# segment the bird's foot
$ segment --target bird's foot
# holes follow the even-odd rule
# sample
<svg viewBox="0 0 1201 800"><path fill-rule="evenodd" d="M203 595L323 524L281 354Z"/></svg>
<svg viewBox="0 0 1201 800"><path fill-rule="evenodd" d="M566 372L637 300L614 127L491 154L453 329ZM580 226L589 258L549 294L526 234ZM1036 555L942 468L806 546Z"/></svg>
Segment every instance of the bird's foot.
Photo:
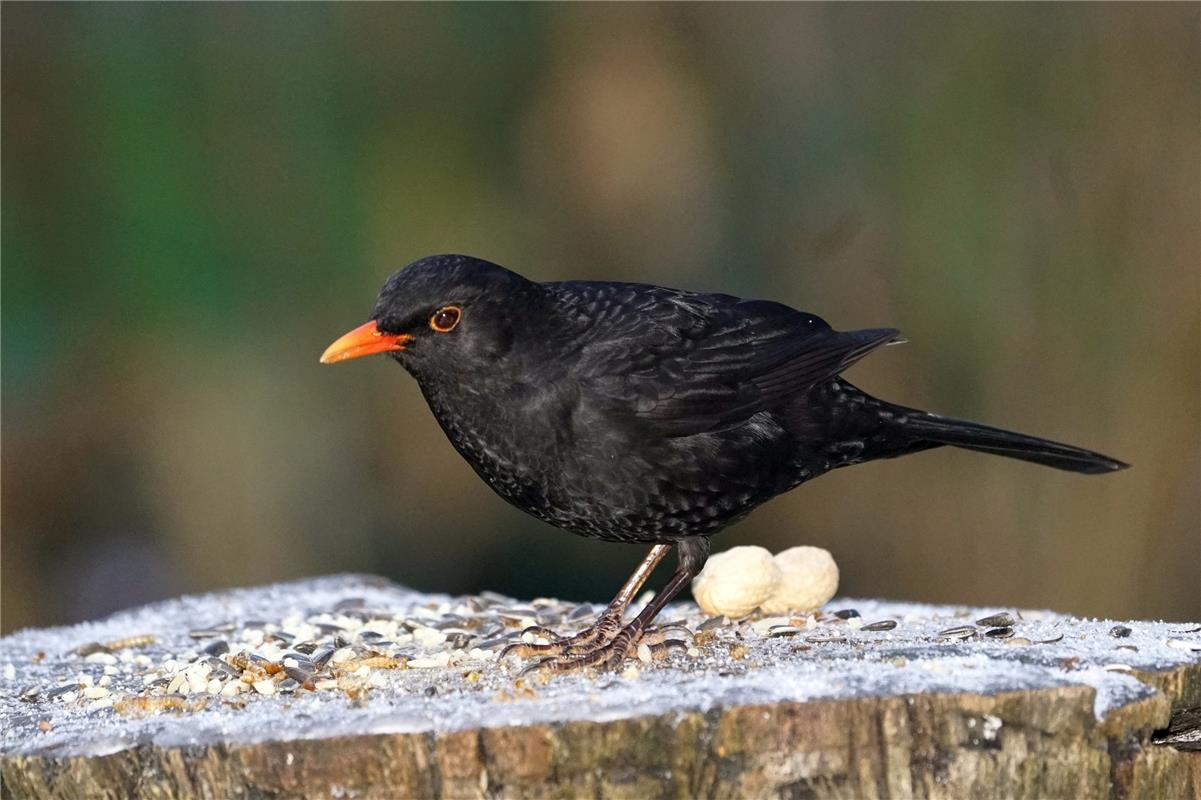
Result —
<svg viewBox="0 0 1201 800"><path fill-rule="evenodd" d="M532 626L525 629L522 633L549 640L546 644L520 642L509 645L501 652L500 659L514 654L519 657L577 655L589 652L597 646L605 644L617 636L621 629L621 615L613 611L605 611L591 626L572 636L564 637L547 628L540 626Z"/></svg>
<svg viewBox="0 0 1201 800"><path fill-rule="evenodd" d="M639 627L632 623L608 638L595 640L589 645L576 644L553 653L550 649L534 651L539 654L550 653L549 657L542 658L521 670L521 676L534 672L562 673L589 669L618 670L628 658L635 657L647 663L665 658L675 650L687 650L687 644L678 639L669 639L668 634L673 628L656 628L643 632ZM554 644L537 647L553 648Z"/></svg>

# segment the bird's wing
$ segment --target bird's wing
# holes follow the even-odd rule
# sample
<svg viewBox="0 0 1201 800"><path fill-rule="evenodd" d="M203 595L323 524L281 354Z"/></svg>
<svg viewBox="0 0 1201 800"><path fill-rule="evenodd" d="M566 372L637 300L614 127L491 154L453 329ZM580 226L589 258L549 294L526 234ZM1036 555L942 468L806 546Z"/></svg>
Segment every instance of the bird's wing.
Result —
<svg viewBox="0 0 1201 800"><path fill-rule="evenodd" d="M627 311L605 326L586 345L579 364L579 378L620 411L627 411L658 435L682 436L732 427L837 374L874 349L898 338L896 329L877 329L847 332L834 331L821 318L769 301L748 301L721 295L695 295L658 289L623 303Z"/></svg>

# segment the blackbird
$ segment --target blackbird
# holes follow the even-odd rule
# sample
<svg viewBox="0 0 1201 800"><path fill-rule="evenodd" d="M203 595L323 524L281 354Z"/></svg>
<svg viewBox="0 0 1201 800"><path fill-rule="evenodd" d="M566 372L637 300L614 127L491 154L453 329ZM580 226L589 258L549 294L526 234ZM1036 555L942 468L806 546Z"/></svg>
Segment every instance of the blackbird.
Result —
<svg viewBox="0 0 1201 800"><path fill-rule="evenodd" d="M1087 474L1112 472L1128 465L1085 449L888 403L860 391L840 374L876 348L899 341L895 328L836 332L821 318L774 302L631 283L580 281L536 283L495 264L463 255L430 255L399 270L386 280L369 321L336 340L321 357L322 364L386 352L413 376L451 444L498 495L538 519L581 536L654 546L593 627L566 639L540 629L551 643L516 645L510 653L548 656L534 666L555 670L618 665L636 648L657 612L699 573L710 551L710 537L771 498L837 468L949 445ZM653 569L674 545L678 553L678 570L632 621L622 625L627 607ZM656 654L666 646L646 637Z"/></svg>

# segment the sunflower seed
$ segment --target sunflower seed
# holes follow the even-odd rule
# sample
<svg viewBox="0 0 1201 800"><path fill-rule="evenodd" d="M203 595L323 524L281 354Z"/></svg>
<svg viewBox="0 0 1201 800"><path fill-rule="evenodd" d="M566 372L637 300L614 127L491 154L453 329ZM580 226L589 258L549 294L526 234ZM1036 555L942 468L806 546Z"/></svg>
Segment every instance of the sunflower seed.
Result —
<svg viewBox="0 0 1201 800"><path fill-rule="evenodd" d="M834 616L839 619L844 620L861 617L860 612L854 609L845 609L834 612Z"/></svg>
<svg viewBox="0 0 1201 800"><path fill-rule="evenodd" d="M656 652L663 652L668 654L673 653L687 653L694 648L689 647L687 643L683 641L672 639L668 639L656 647L662 648Z"/></svg>
<svg viewBox="0 0 1201 800"><path fill-rule="evenodd" d="M347 629L342 626L326 623L315 623L315 626L322 635L338 634Z"/></svg>
<svg viewBox="0 0 1201 800"><path fill-rule="evenodd" d="M194 639L199 639L216 638L220 636L222 632L214 628L207 628L203 629L197 629L189 631L189 636Z"/></svg>
<svg viewBox="0 0 1201 800"><path fill-rule="evenodd" d="M578 606L567 615L567 619L570 621L577 621L581 619L595 615L595 612L593 608L590 604L584 604Z"/></svg>
<svg viewBox="0 0 1201 800"><path fill-rule="evenodd" d="M218 659L214 659L217 663L213 665L213 673L221 673L221 676L228 678L238 677L241 673L230 665Z"/></svg>
<svg viewBox="0 0 1201 800"><path fill-rule="evenodd" d="M803 629L798 627L783 625L779 625L773 626L769 629L769 637L788 637L793 636L802 631Z"/></svg>
<svg viewBox="0 0 1201 800"><path fill-rule="evenodd" d="M314 673L307 669L300 667L295 667L285 666L284 671L287 676L299 684L303 684L309 681L313 678Z"/></svg>
<svg viewBox="0 0 1201 800"><path fill-rule="evenodd" d="M894 620L883 620L863 625L859 630L868 632L877 631L885 631L895 629L898 623Z"/></svg>
<svg viewBox="0 0 1201 800"><path fill-rule="evenodd" d="M1167 646L1180 650L1191 651L1201 651L1201 641L1191 641L1179 639L1168 639L1166 642Z"/></svg>
<svg viewBox="0 0 1201 800"><path fill-rule="evenodd" d="M520 605L512 606L500 610L500 613L507 613L520 616L537 616L539 609L532 604Z"/></svg>
<svg viewBox="0 0 1201 800"><path fill-rule="evenodd" d="M977 636L977 629L972 625L963 625L946 629L938 633L939 638L954 640L965 640Z"/></svg>
<svg viewBox="0 0 1201 800"><path fill-rule="evenodd" d="M363 608L358 609L350 609L340 612L345 617L362 622L366 622L385 615L373 609Z"/></svg>
<svg viewBox="0 0 1201 800"><path fill-rule="evenodd" d="M1002 627L997 627L987 630L984 635L991 638L1002 639L1011 638L1014 634L1014 628L1007 626Z"/></svg>
<svg viewBox="0 0 1201 800"><path fill-rule="evenodd" d="M333 610L338 613L343 613L350 610L362 608L366 603L365 599L361 597L349 597L342 600L335 604Z"/></svg>
<svg viewBox="0 0 1201 800"><path fill-rule="evenodd" d="M1052 644L1057 643L1064 638L1063 633L1053 638L1042 640L1036 640L1033 644Z"/></svg>
<svg viewBox="0 0 1201 800"><path fill-rule="evenodd" d="M806 637L805 641L813 644L826 643L843 643L848 640L845 636L833 634L820 634L814 636Z"/></svg>
<svg viewBox="0 0 1201 800"><path fill-rule="evenodd" d="M1118 638L1125 638L1131 636L1132 630L1130 627L1122 625L1116 625L1110 629L1109 634L1111 637Z"/></svg>
<svg viewBox="0 0 1201 800"><path fill-rule="evenodd" d="M692 630L688 628L682 622L678 624L667 626L658 626L654 629L666 637L669 634L677 634L688 639L694 638L694 634Z"/></svg>
<svg viewBox="0 0 1201 800"><path fill-rule="evenodd" d="M49 699L55 699L66 694L77 691L82 687L77 683L69 683L46 691L45 696Z"/></svg>
<svg viewBox="0 0 1201 800"><path fill-rule="evenodd" d="M1001 613L987 616L976 621L976 624L982 627L1006 627L1014 625L1014 618L1008 613Z"/></svg>
<svg viewBox="0 0 1201 800"><path fill-rule="evenodd" d="M712 630L716 628L721 627L727 624L727 618L724 616L716 616L708 618L697 626L697 630L701 632Z"/></svg>
<svg viewBox="0 0 1201 800"><path fill-rule="evenodd" d="M219 656L223 654L228 653L230 649L228 644L225 640L219 639L203 647L203 652L211 656Z"/></svg>

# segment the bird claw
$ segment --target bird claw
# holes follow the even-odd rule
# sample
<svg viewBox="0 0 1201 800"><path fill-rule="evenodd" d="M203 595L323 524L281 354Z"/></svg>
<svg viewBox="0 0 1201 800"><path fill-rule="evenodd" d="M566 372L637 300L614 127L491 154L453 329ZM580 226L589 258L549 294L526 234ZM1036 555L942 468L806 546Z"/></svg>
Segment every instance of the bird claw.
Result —
<svg viewBox="0 0 1201 800"><path fill-rule="evenodd" d="M683 632L690 635L691 631L676 626L656 627L640 632L632 625L619 629L612 618L602 618L596 624L572 637L561 637L543 628L528 628L524 631L554 639L550 644L516 643L508 646L500 653L502 659L510 655L522 657L543 656L520 671L519 677L542 671L558 673L588 669L617 670L632 656L641 656L644 660L657 661L669 657L673 651L687 651L688 643L674 638L667 638L669 633ZM647 657L639 652L642 645L646 645Z"/></svg>
<svg viewBox="0 0 1201 800"><path fill-rule="evenodd" d="M546 667L548 662L554 661L553 657L539 659L527 665L517 673L517 678L523 678L532 674L536 674Z"/></svg>
<svg viewBox="0 0 1201 800"><path fill-rule="evenodd" d="M687 643L678 639L666 639L666 629L655 629L642 633L628 625L610 639L585 650L581 648L578 652L566 651L540 659L525 667L518 675L523 676L538 672L562 673L593 669L612 671L619 670L630 657L637 657L648 662L666 659L674 652L687 651Z"/></svg>
<svg viewBox="0 0 1201 800"><path fill-rule="evenodd" d="M549 649L554 647L554 645L545 645L521 642L517 642L506 646L500 651L499 660L511 656L526 658L544 653L543 647Z"/></svg>
<svg viewBox="0 0 1201 800"><path fill-rule="evenodd" d="M541 659L525 667L519 675L523 676L535 672L565 673L590 669L617 670L636 648L635 640L625 636L623 632L609 641L599 644L588 651L571 654L566 653Z"/></svg>
<svg viewBox="0 0 1201 800"><path fill-rule="evenodd" d="M533 625L526 628L522 631L522 636L528 634L542 638L546 638L553 643L561 641L565 638L551 629L538 625Z"/></svg>
<svg viewBox="0 0 1201 800"><path fill-rule="evenodd" d="M528 633L551 640L544 644L538 643L516 642L505 647L500 654L501 659L511 655L520 657L543 656L571 656L586 655L596 649L598 642L602 645L612 640L620 631L620 618L614 614L604 614L592 625L571 637L564 637L542 626L532 626L525 629L522 634Z"/></svg>

